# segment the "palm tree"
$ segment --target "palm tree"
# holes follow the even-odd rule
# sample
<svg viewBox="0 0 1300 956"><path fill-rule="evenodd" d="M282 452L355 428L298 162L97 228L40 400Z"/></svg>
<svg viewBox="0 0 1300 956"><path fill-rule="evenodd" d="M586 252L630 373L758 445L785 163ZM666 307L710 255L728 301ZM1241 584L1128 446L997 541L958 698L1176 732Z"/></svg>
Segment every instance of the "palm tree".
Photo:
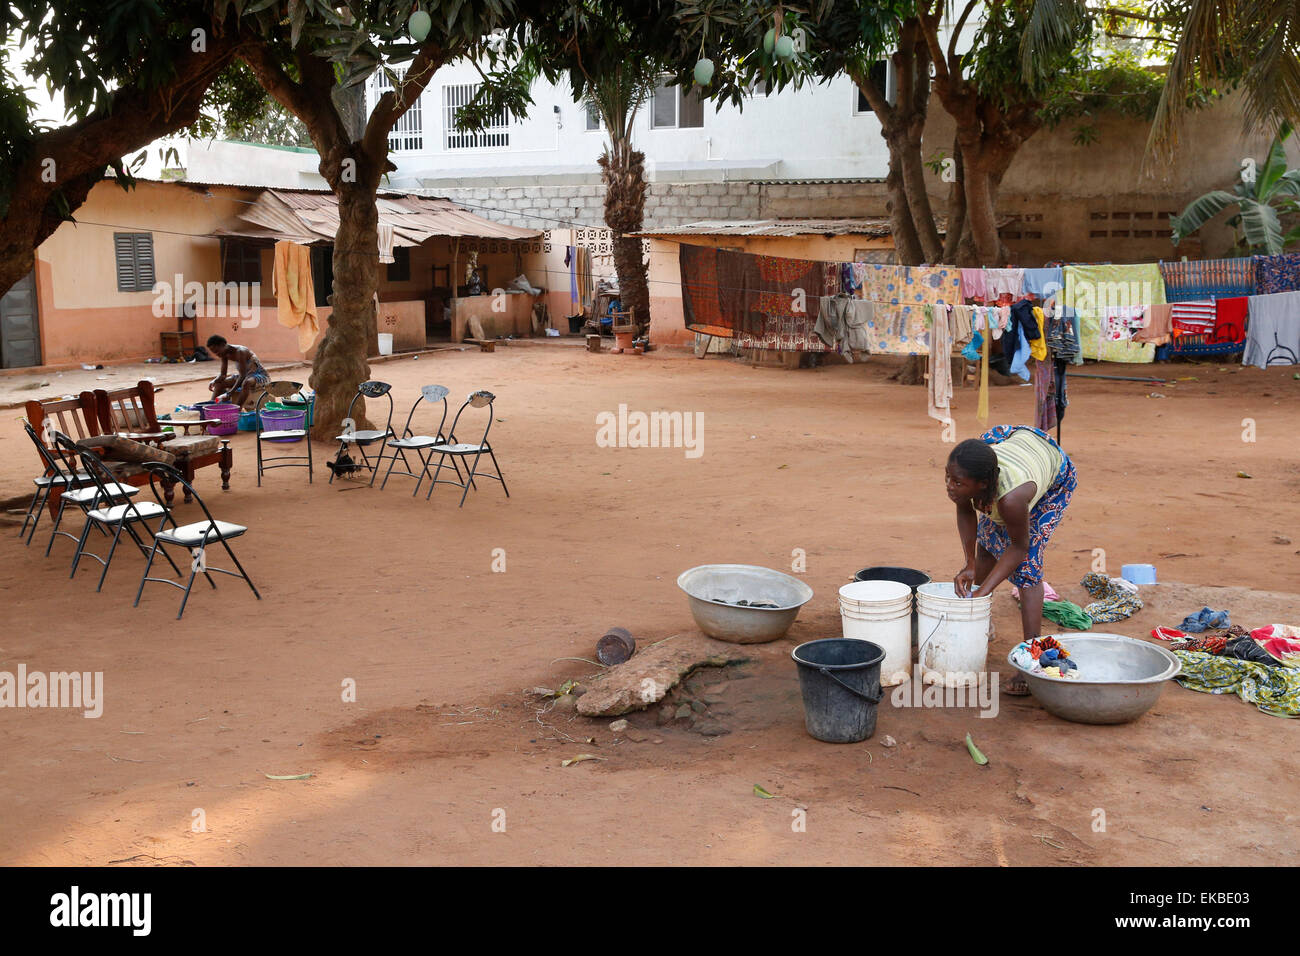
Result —
<svg viewBox="0 0 1300 956"><path fill-rule="evenodd" d="M1300 239L1300 225L1283 234L1279 213L1300 213L1300 169L1288 169L1284 142L1293 130L1286 123L1273 141L1268 157L1262 167L1250 166L1231 191L1214 190L1196 199L1179 215L1171 218L1172 242L1177 244L1224 210L1235 206L1239 211L1226 222L1237 231L1238 251L1277 255L1287 246Z"/></svg>
<svg viewBox="0 0 1300 956"><path fill-rule="evenodd" d="M585 103L599 115L608 135L608 141L599 162L605 187L604 220L610 231L622 306L634 310L639 336L649 327L649 303L647 272L640 238L630 235L642 228L647 185L644 174L644 154L633 147L631 135L633 121L640 107L653 97L660 75L659 65L652 60L632 58L592 77L585 93Z"/></svg>

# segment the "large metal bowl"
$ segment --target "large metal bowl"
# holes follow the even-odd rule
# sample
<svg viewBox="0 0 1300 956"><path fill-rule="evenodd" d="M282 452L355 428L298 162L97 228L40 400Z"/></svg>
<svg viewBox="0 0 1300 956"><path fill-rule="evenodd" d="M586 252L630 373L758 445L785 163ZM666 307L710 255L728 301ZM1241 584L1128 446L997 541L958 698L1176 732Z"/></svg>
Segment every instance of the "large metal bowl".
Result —
<svg viewBox="0 0 1300 956"><path fill-rule="evenodd" d="M1077 679L1060 679L1029 672L1008 660L1024 677L1033 696L1051 713L1068 721L1092 724L1117 724L1136 720L1154 705L1167 681L1179 673L1182 665L1171 652L1160 646L1117 634L1101 633L1052 635L1068 649L1082 676Z"/></svg>
<svg viewBox="0 0 1300 956"><path fill-rule="evenodd" d="M756 566L720 564L695 567L682 573L677 580L678 586L686 593L692 614L698 627L707 635L731 643L746 644L771 642L785 635L803 605L813 598L813 590L805 583L787 574ZM777 604L776 608L756 608L735 605L740 600Z"/></svg>

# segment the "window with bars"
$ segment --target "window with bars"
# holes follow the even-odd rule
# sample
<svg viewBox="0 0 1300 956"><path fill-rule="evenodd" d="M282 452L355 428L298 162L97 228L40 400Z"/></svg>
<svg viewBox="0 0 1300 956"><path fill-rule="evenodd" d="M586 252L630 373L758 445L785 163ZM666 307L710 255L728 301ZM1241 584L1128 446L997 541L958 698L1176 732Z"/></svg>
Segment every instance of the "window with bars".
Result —
<svg viewBox="0 0 1300 956"><path fill-rule="evenodd" d="M155 283L155 272L152 233L114 233L117 286L118 292L131 292L152 291Z"/></svg>
<svg viewBox="0 0 1300 956"><path fill-rule="evenodd" d="M587 131L598 131L602 129L603 125L599 110L593 104L587 103L585 109L585 113L586 123L585 127Z"/></svg>
<svg viewBox="0 0 1300 956"><path fill-rule="evenodd" d="M416 97L409 107L398 119L388 137L388 144L391 151L407 151L424 149L422 123L422 106L420 98ZM386 73L381 70L375 74L374 93L375 102L384 93L394 88ZM399 84L402 80L405 71L396 71Z"/></svg>
<svg viewBox="0 0 1300 956"><path fill-rule="evenodd" d="M484 129L480 131L463 130L457 124L458 111L472 101L482 84L475 83L465 84L452 84L443 87L443 118L444 144L446 149L502 148L509 146L509 134L510 116L506 110L502 110L490 117Z"/></svg>

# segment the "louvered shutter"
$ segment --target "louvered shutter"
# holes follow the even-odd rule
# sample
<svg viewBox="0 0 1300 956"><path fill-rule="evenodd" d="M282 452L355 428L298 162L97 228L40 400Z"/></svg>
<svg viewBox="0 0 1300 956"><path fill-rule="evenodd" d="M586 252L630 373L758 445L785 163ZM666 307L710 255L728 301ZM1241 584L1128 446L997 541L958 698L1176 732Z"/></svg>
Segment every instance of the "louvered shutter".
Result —
<svg viewBox="0 0 1300 956"><path fill-rule="evenodd" d="M155 270L152 233L135 235L136 291L152 291L155 284Z"/></svg>
<svg viewBox="0 0 1300 956"><path fill-rule="evenodd" d="M135 290L135 247L133 234L115 233L114 238L117 281L117 291L122 292L130 292Z"/></svg>

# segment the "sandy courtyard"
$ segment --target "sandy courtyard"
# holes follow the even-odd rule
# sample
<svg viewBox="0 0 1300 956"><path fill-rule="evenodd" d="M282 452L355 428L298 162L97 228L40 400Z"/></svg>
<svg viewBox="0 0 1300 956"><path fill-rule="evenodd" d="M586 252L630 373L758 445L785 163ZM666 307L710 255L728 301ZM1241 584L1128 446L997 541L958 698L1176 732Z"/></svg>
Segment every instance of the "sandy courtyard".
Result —
<svg viewBox="0 0 1300 956"><path fill-rule="evenodd" d="M789 372L663 350L641 357L589 354L569 346L514 345L490 353L445 351L374 366L374 376L394 383L401 418L424 383L447 384L454 399L483 387L499 396L493 438L512 496L487 483L459 510L453 488L413 500L407 478L380 489L328 481L319 442L315 484L300 470L273 471L257 489L251 437L238 435L231 491L207 468L199 485L215 515L251 527L234 546L264 595L259 603L236 578L196 588L183 622L174 621L180 593L154 584L132 609L143 559L122 551L98 595L89 568L68 580L72 543L20 545L11 516L2 538L0 669L103 671L106 702L99 720L66 710L0 709L0 863L11 864L997 864L1276 864L1300 863L1294 780L1300 772L1300 722L1270 717L1234 697L1212 697L1168 684L1154 710L1130 726L1092 727L1059 722L1032 700L1003 697L993 720L969 710L882 707L876 737L860 745L824 745L806 735L791 648L805 640L840 635L836 589L864 565L901 564L949 580L963 560L941 474L948 449L919 389L888 384L884 362ZM1300 384L1288 368L1164 364L1153 369L1174 387L1073 379L1062 443L1078 465L1079 488L1047 555L1047 578L1068 600L1087 603L1079 583L1100 547L1113 574L1126 562L1155 563L1161 580L1134 618L1095 629L1141 637L1208 604L1248 627L1300 620ZM708 719L659 724L659 708L632 716L635 741L599 721L544 712L525 689L589 675L595 641L611 624L628 627L642 646L694 627L675 576L696 564L733 561L789 570L796 548L807 552L806 580L816 592L785 640L751 648L751 661L693 684ZM628 408L704 413L702 455L671 448L599 448L595 417ZM36 457L12 410L0 436L0 499L29 493ZM993 669L1018 639L1018 612L1006 586L994 596ZM993 389L991 423L1032 421L1032 388ZM958 439L978 435L973 390L957 391ZM203 384L168 385L165 404L203 397ZM962 742L969 730L991 763L976 767ZM1090 366L1086 371L1142 375L1153 368ZM1243 442L1243 419L1253 419L1257 441ZM343 702L344 682L355 681L357 702ZM561 767L580 752L604 758Z"/></svg>

